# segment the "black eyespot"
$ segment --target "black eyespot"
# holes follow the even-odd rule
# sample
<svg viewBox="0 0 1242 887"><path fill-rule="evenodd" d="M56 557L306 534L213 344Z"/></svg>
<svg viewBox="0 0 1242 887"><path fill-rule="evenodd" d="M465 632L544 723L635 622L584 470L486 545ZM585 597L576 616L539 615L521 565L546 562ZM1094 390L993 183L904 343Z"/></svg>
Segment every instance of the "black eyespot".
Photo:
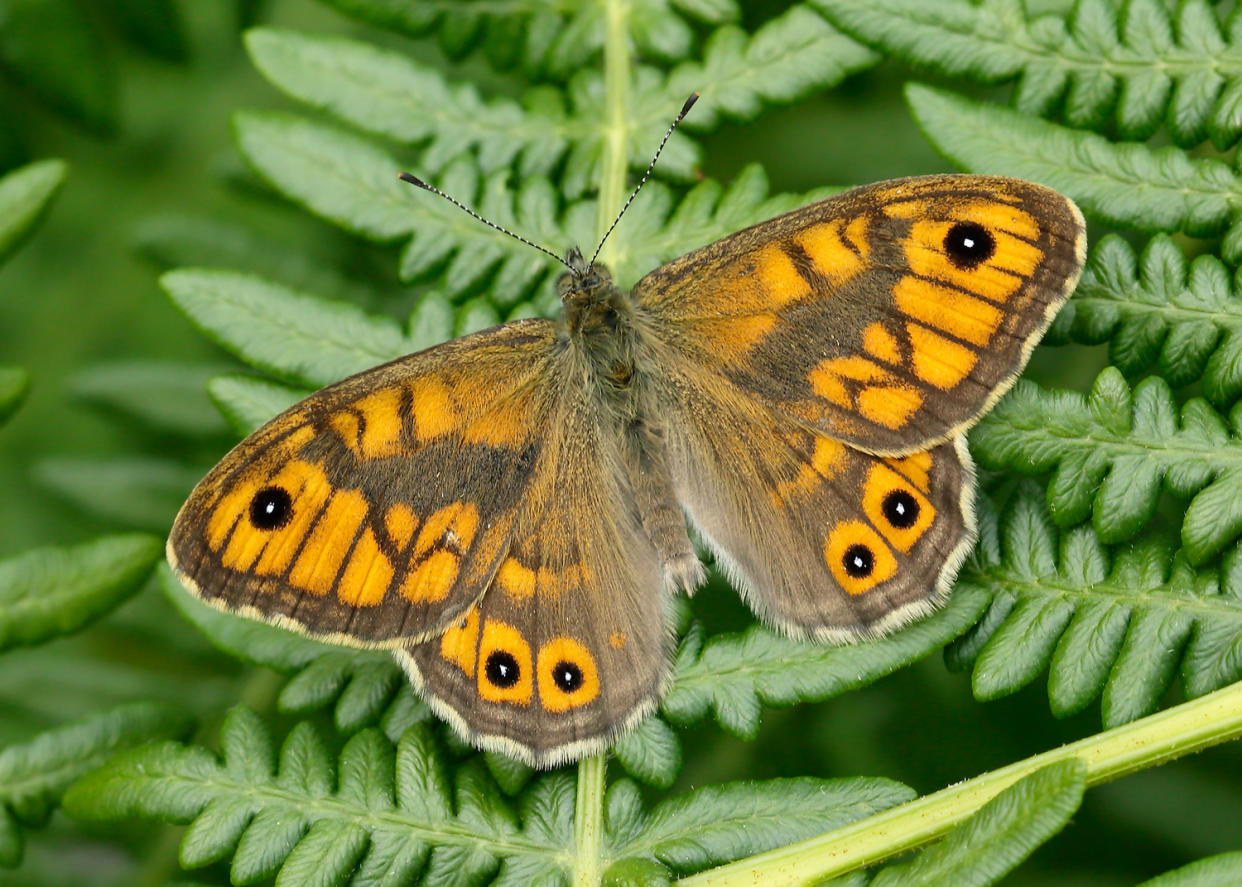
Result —
<svg viewBox="0 0 1242 887"><path fill-rule="evenodd" d="M505 651L498 650L493 652L488 656L485 666L485 674L488 681L495 686L504 689L514 686L520 678L520 669L517 660L512 654Z"/></svg>
<svg viewBox="0 0 1242 887"><path fill-rule="evenodd" d="M584 679L582 669L574 663L562 660L556 663L552 672L555 684L562 692L573 693L583 685Z"/></svg>
<svg viewBox="0 0 1242 887"><path fill-rule="evenodd" d="M278 529L288 523L292 515L292 501L288 492L280 487L266 487L255 494L250 504L249 515L250 522L257 529L267 531Z"/></svg>
<svg viewBox="0 0 1242 887"><path fill-rule="evenodd" d="M849 576L856 579L864 578L870 575L874 567L874 556L872 552L867 546L860 544L853 544L846 549L842 559L844 569Z"/></svg>
<svg viewBox="0 0 1242 887"><path fill-rule="evenodd" d="M986 261L994 254L996 245L994 237L980 224L973 222L959 222L950 229L944 240L944 248L951 262L960 268L970 269Z"/></svg>
<svg viewBox="0 0 1242 887"><path fill-rule="evenodd" d="M908 529L916 523L919 515L920 507L915 497L906 490L898 489L889 492L884 498L882 504L882 512L889 524L898 529Z"/></svg>

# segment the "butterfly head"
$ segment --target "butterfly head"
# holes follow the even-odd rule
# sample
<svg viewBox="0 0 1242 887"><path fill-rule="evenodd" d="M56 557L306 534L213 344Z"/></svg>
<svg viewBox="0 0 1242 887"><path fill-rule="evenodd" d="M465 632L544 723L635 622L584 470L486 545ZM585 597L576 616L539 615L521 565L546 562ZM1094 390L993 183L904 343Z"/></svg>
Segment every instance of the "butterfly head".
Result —
<svg viewBox="0 0 1242 887"><path fill-rule="evenodd" d="M568 249L564 262L568 270L559 277L557 283L557 292L563 305L567 307L604 301L613 288L610 271L604 266L587 262L578 247Z"/></svg>

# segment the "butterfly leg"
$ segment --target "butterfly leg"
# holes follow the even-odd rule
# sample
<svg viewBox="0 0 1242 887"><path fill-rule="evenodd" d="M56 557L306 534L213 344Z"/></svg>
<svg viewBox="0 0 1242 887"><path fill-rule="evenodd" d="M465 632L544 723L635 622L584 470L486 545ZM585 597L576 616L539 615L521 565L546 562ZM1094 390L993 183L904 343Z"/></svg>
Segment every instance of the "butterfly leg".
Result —
<svg viewBox="0 0 1242 887"><path fill-rule="evenodd" d="M666 457L663 436L659 429L641 419L633 422L627 435L624 458L644 530L660 556L665 588L691 594L706 580L706 572L696 553L687 533L685 517L673 490Z"/></svg>

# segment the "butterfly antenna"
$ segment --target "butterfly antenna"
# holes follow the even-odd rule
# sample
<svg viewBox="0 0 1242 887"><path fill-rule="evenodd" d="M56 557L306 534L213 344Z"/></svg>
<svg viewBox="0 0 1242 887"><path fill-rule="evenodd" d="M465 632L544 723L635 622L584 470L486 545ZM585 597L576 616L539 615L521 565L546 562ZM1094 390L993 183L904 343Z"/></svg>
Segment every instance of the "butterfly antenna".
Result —
<svg viewBox="0 0 1242 887"><path fill-rule="evenodd" d="M640 181L630 194L622 208L601 240L587 268L592 268L602 249L603 245L651 174L662 151L677 126L687 114L700 97L700 93L696 92L689 96L677 116L667 130L648 167Z"/></svg>
<svg viewBox="0 0 1242 887"><path fill-rule="evenodd" d="M407 172L400 172L398 178L413 185L442 197L480 222L550 256L566 266L572 273L575 269L563 258L554 252L527 239L485 218L446 193Z"/></svg>

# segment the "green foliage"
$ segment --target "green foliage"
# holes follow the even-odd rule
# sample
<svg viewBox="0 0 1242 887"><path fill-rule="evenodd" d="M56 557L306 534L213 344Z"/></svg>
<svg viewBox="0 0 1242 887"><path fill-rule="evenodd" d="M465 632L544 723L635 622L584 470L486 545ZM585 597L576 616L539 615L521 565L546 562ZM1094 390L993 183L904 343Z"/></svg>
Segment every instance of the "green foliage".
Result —
<svg viewBox="0 0 1242 887"><path fill-rule="evenodd" d="M159 539L144 535L106 537L75 547L37 549L0 561L0 651L19 645L38 644L50 638L74 632L93 621L136 592L147 579L164 549Z"/></svg>
<svg viewBox="0 0 1242 887"><path fill-rule="evenodd" d="M1029 11L1020 0L952 0L934 4L913 0L812 0L817 8L849 33L896 56L950 75L966 76L985 82L1018 81L1013 103L1018 110L1035 116L1057 113L1075 127L1101 128L1111 121L1122 139L1145 140L1164 124L1177 144L1190 146L1209 136L1218 149L1230 148L1242 134L1242 70L1236 50L1242 35L1235 18L1224 28L1213 5L1203 0L1169 4L1156 0L1135 0L1120 5L1109 0L1081 0L1061 12Z"/></svg>
<svg viewBox="0 0 1242 887"><path fill-rule="evenodd" d="M383 318L369 316L350 304L325 302L255 278L226 271L188 269L167 273L161 282L175 304L217 343L261 369L287 381L320 387L408 352L411 344L396 323Z"/></svg>
<svg viewBox="0 0 1242 887"><path fill-rule="evenodd" d="M326 0L347 15L412 36L435 34L442 50L457 57L481 46L488 61L501 69L519 65L526 76L567 76L594 60L603 47L607 26L605 10L596 4L578 0L553 6L521 0L510 0L474 7L448 2L433 2L414 7L390 0ZM714 25L737 17L739 11L733 0L644 0L634 5L627 18L627 31L640 51L668 58L683 57L691 48L693 32L686 18Z"/></svg>
<svg viewBox="0 0 1242 887"><path fill-rule="evenodd" d="M1144 882L1138 887L1212 887L1233 882L1242 876L1242 853L1228 853L1207 858Z"/></svg>
<svg viewBox="0 0 1242 887"><path fill-rule="evenodd" d="M870 883L870 887L897 887L910 884L951 884L963 887L992 884L1012 869L1037 847L1062 828L1079 807L1085 786L1086 768L1080 761L1072 760L1049 766L1023 779L991 800L967 821L957 827L939 844L923 852L909 862L884 868Z"/></svg>
<svg viewBox="0 0 1242 887"><path fill-rule="evenodd" d="M1116 368L1108 368L1099 375L1089 396L1068 392L1048 392L1029 382L1020 383L980 426L972 442L985 466L1031 473L1056 469L1047 491L1049 505L1058 524L1068 527L1090 517L1103 542L1114 543L1130 538L1154 518L1162 489L1189 501L1180 527L1185 556L1195 565L1222 551L1242 530L1242 473L1237 466L1241 412L1225 418L1200 397L1188 400L1179 409L1167 381L1150 376L1132 390Z"/></svg>
<svg viewBox="0 0 1242 887"><path fill-rule="evenodd" d="M1109 342L1109 362L1132 378L1153 370L1175 387L1199 383L1206 398L1219 409L1227 409L1242 392L1242 303L1225 265L1212 255L1200 255L1191 264L1171 238L1159 234L1144 247L1140 258L1122 238L1108 235L1096 244L1074 298L1058 316L1049 334L1049 340L1069 339L1090 344Z"/></svg>
<svg viewBox="0 0 1242 887"><path fill-rule="evenodd" d="M123 754L77 783L65 798L66 809L76 818L111 819L138 816L190 824L181 843L180 860L189 869L229 859L233 883L246 884L275 876L277 884L433 884L445 882L501 885L568 884L574 857L574 784L565 771L535 778L515 807L476 761L452 770L429 730L420 726L407 730L395 747L376 730L365 730L348 739L335 762L321 739L307 723L294 727L276 754L269 732L251 711L239 707L230 713L221 731L222 761L201 747L164 742ZM695 872L852 822L913 797L910 789L885 779L803 779L710 786L662 802L648 813L634 784L622 780L612 784L606 799L606 825L600 859L588 861L600 871L617 860L649 860L680 873Z"/></svg>
<svg viewBox="0 0 1242 887"><path fill-rule="evenodd" d="M134 361L92 365L69 380L69 393L83 402L123 421L137 423L158 433L186 437L212 437L227 433L227 427L204 393L207 380L223 371L220 365L195 365L166 361Z"/></svg>
<svg viewBox="0 0 1242 887"><path fill-rule="evenodd" d="M262 3L239 0L210 44L205 6L183 25L172 1L104 0L86 6L93 30L63 0L11 0L0 13L0 61L21 96L38 96L97 129L133 127L113 144L39 150L92 170L49 218L60 226L41 260L0 293L6 348L45 337L6 361L33 368L39 394L4 434L25 450L0 468L55 495L30 497L31 533L75 540L100 523L163 533L187 490L228 445L322 384L504 319L553 313L558 263L396 178L407 168L505 227L555 251L598 242L687 93L703 93L602 254L625 286L663 261L829 192L845 157L862 154L891 177L922 171L909 119L957 166L1042 180L1077 200L1094 224L1147 232L1144 241L1094 236L1083 282L1047 340L1108 346L1104 372L1082 350L1035 356L1042 383L1021 382L971 435L989 479L979 501L981 540L944 611L883 641L840 649L791 642L750 623L731 598L706 592L687 607L675 670L661 710L613 746L614 773L599 759L550 775L465 746L420 703L388 653L336 648L206 607L162 569L163 594L134 595L160 554L156 537L120 536L0 560L0 647L35 645L0 655L0 858L11 865L24 837L32 846L14 884L73 882L48 856L90 854L118 861L80 881L164 883L176 868L165 835L43 822L65 788L74 817L188 824L179 858L200 883L689 885L752 883L1043 883L1083 877L1069 841L1014 869L1075 812L1085 787L1242 732L1242 467L1242 330L1232 266L1242 261L1242 189L1235 147L1242 132L1241 17L1203 0L814 0L782 8L723 0L429 2L324 0L370 28L299 24L296 10L239 36L236 21L263 19ZM65 178L64 161L42 161L0 177L0 259L31 231ZM1081 737L1087 718L1052 726L1044 709L1012 700L999 731L994 706L970 706L941 672L903 668L950 642L948 664L971 671L974 697L992 701L1047 675L1052 713L1066 717L1100 701L1105 732ZM151 276L95 277L108 233L144 216L128 238L194 332L157 320ZM1088 865L1130 883L1155 871L1149 860L1129 866L1123 823L1091 810L1073 827L1119 853ZM118 747L181 732L190 712L211 724L240 699L221 730L220 757L200 744L157 743L112 757ZM1211 856L1148 882L1159 886L1234 882L1238 855ZM0 135L0 166L48 135L25 108ZM916 785L960 784L922 797L885 778L812 779L809 772L899 773ZM0 422L21 403L31 376L0 369ZM979 101L954 91L961 83L1013 84L1011 109ZM940 87L907 84L902 109L893 61L932 70ZM267 722L303 718L276 752ZM283 95L282 111L250 86L255 70ZM126 88L128 121L115 113L118 76L148 78ZM1077 739L1059 765L1026 756ZM62 429L51 399L87 407ZM148 57L110 69L120 43ZM209 156L227 135L226 113L238 158ZM1189 702L1155 715L1180 685ZM189 98L181 90L196 75L211 84ZM186 79L165 77L168 60L186 64ZM115 296L123 314L88 313ZM1178 797L1205 797L1184 775ZM39 316L41 299L76 298ZM995 760L1019 763L970 778ZM1155 820L1162 804L1133 805Z"/></svg>
<svg viewBox="0 0 1242 887"><path fill-rule="evenodd" d="M29 740L0 750L0 868L12 868L21 861L23 845L19 824L35 827L42 826L66 789L84 774L104 763L117 751L153 740L185 733L188 727L187 717L174 707L149 703L138 703L119 707L39 734Z"/></svg>
<svg viewBox="0 0 1242 887"><path fill-rule="evenodd" d="M934 616L880 641L846 647L824 647L791 641L757 626L739 635L719 635L705 642L701 632L689 631L678 654L675 681L662 706L676 723L690 723L711 711L722 727L741 737L753 737L757 729L762 705L787 705L802 701L821 700L877 679L943 645L977 620L987 596L968 591L955 595L951 603Z"/></svg>
<svg viewBox="0 0 1242 887"><path fill-rule="evenodd" d="M45 160L29 164L0 178L0 262L4 261L20 244L47 210L67 173L67 165L61 160Z"/></svg>
<svg viewBox="0 0 1242 887"><path fill-rule="evenodd" d="M991 699L1014 692L1047 670L1050 703L1057 716L1073 715L1102 695L1103 724L1113 728L1155 711L1174 678L1179 676L1188 696L1200 696L1242 678L1242 556L1235 546L1221 567L1196 568L1168 540L1152 534L1110 551L1091 527L1079 525L1059 533L1035 490L1025 486L1005 507L999 520L991 513L984 515L977 552L958 580L961 587L998 589L983 620L949 650L949 662L958 667L973 666L973 687L977 698Z"/></svg>

